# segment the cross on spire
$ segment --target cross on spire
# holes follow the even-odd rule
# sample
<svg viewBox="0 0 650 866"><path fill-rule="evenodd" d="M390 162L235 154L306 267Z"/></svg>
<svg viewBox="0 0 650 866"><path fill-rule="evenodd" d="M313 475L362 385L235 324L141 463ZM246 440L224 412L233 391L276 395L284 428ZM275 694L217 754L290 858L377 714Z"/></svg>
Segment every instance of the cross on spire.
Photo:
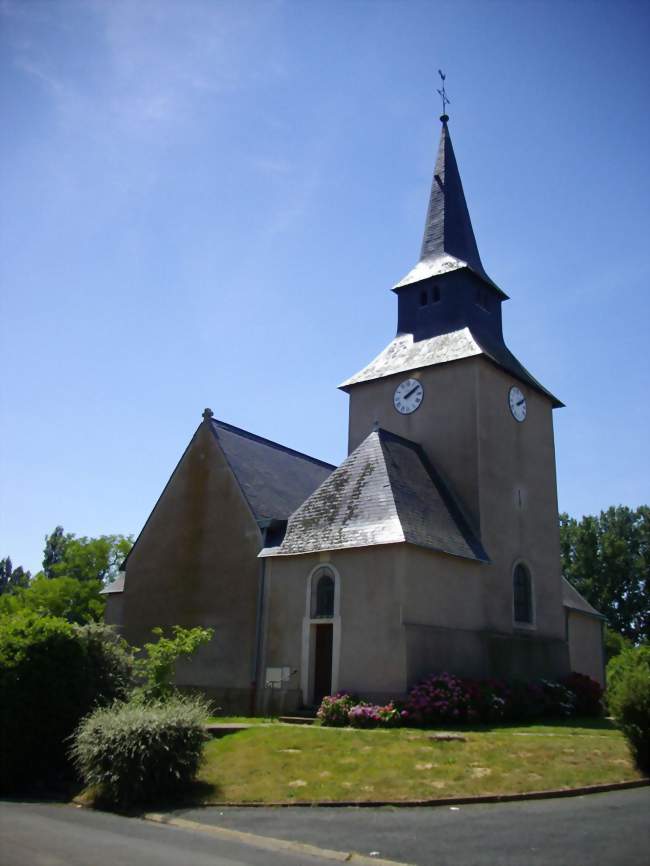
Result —
<svg viewBox="0 0 650 866"><path fill-rule="evenodd" d="M442 101L442 113L441 120L445 121L449 119L446 112L446 106L451 103L446 94L445 84L446 76L439 68L438 73L442 82L442 87L436 90L441 97Z"/></svg>

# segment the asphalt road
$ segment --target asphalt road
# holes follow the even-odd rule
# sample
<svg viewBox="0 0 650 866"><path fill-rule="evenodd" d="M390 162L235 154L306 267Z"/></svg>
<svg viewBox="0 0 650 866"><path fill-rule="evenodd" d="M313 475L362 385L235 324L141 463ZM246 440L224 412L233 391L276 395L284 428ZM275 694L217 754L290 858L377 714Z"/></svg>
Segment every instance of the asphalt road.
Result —
<svg viewBox="0 0 650 866"><path fill-rule="evenodd" d="M0 866L332 866L332 861L308 856L262 850L246 845L213 838L206 834L151 823L144 821L62 805L0 802Z"/></svg>
<svg viewBox="0 0 650 866"><path fill-rule="evenodd" d="M501 804L428 808L293 808L265 809L211 808L174 812L171 816L274 838L303 842L323 848L348 851L425 866L640 866L650 866L650 787L582 797ZM59 805L4 802L0 804L0 866L202 866L320 866L333 861L300 853L262 850L243 843L216 838L204 832L153 824L140 820Z"/></svg>
<svg viewBox="0 0 650 866"><path fill-rule="evenodd" d="M358 808L208 809L177 812L177 816L279 838L298 840L325 847L368 854L374 850L380 857L425 866L590 866L650 866L650 787L587 796L468 806L424 808Z"/></svg>

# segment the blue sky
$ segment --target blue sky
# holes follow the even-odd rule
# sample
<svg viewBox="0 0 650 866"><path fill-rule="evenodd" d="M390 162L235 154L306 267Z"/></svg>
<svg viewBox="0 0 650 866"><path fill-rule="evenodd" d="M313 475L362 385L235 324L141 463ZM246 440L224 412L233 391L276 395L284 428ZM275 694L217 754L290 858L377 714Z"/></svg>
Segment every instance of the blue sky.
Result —
<svg viewBox="0 0 650 866"><path fill-rule="evenodd" d="M337 464L346 455L347 397L335 387L376 355L394 335L397 302L389 289L417 260L439 130L438 67L448 72L450 127L483 263L511 299L504 307L505 340L531 372L568 405L555 413L559 506L577 517L619 503L635 506L648 501L648 362L650 197L649 82L650 6L644 2L238 2L118 0L0 0L0 319L2 323L0 553L34 570L39 567L44 536L58 524L79 535L138 532L207 406L222 419Z"/></svg>

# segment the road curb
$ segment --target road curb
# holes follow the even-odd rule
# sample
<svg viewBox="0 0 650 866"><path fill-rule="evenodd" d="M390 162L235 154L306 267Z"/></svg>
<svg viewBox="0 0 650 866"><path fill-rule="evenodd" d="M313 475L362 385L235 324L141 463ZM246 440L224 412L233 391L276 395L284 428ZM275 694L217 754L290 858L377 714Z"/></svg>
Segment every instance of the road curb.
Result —
<svg viewBox="0 0 650 866"><path fill-rule="evenodd" d="M307 801L239 802L235 801L209 801L190 808L219 807L242 808L334 807L338 808L349 807L397 807L395 808L425 806L429 807L442 806L499 803L581 796L650 786L650 777L641 779L565 789L552 789L520 793L425 799L398 800L334 801L321 800Z"/></svg>
<svg viewBox="0 0 650 866"><path fill-rule="evenodd" d="M188 830L203 832L225 841L237 842L265 850L277 852L287 852L316 857L342 863L349 863L355 866L409 866L409 864L359 854L355 852L338 851L322 848L306 843L290 841L212 825L186 819L173 817L160 813L146 813L140 816L147 821Z"/></svg>

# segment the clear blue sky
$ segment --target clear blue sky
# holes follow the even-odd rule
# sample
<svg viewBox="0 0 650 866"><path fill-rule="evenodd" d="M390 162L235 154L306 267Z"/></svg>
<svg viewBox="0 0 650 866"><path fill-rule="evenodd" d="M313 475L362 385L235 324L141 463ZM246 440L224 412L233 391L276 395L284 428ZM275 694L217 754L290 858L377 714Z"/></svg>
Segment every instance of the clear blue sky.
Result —
<svg viewBox="0 0 650 866"><path fill-rule="evenodd" d="M221 419L337 464L346 455L347 397L335 387L376 355L395 334L397 301L389 289L417 260L439 129L438 66L447 71L452 135L483 263L512 299L503 307L506 341L531 372L568 405L555 413L560 508L578 516L619 503L635 506L648 501L650 202L650 4L641 2L221 2L208 0L1 0L0 5L0 269L2 340L1 553L34 570L39 567L44 536L58 524L79 535L138 532L207 406Z"/></svg>

